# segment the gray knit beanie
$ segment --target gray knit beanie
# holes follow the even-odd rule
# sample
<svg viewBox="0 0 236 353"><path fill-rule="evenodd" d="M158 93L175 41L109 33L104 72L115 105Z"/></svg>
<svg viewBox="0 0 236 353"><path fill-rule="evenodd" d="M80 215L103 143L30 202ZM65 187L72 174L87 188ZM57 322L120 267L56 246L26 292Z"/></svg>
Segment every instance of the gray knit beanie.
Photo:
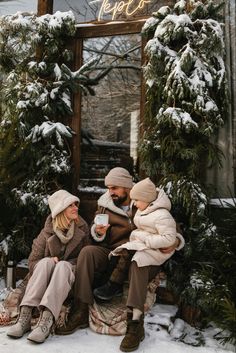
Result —
<svg viewBox="0 0 236 353"><path fill-rule="evenodd" d="M156 199L158 194L156 188L155 184L148 178L147 178L143 180L134 185L130 192L130 198L134 200L143 201L149 203L155 200Z"/></svg>
<svg viewBox="0 0 236 353"><path fill-rule="evenodd" d="M48 198L48 203L51 211L52 217L53 218L54 218L60 213L65 210L68 206L75 202L80 202L80 200L78 197L71 194L68 191L64 190L59 190L54 193Z"/></svg>
<svg viewBox="0 0 236 353"><path fill-rule="evenodd" d="M115 186L127 188L131 189L133 186L132 176L130 174L126 169L120 167L116 167L112 169L111 169L105 178L105 185L108 186Z"/></svg>

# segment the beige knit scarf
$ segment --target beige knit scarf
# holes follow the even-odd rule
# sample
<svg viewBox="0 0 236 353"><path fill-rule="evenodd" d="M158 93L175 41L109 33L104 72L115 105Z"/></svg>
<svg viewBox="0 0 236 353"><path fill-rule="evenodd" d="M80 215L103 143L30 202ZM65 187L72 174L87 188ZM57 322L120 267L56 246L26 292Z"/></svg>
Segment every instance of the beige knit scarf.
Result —
<svg viewBox="0 0 236 353"><path fill-rule="evenodd" d="M67 244L72 238L74 234L74 229L75 225L74 221L72 221L70 226L68 230L67 231L63 231L60 229L52 227L55 233L60 240L63 244Z"/></svg>

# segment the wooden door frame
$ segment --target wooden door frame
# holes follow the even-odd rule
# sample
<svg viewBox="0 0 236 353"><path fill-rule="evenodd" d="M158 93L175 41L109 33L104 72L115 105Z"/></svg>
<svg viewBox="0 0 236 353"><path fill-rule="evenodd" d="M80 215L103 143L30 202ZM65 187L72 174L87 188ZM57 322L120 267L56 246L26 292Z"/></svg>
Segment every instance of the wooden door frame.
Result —
<svg viewBox="0 0 236 353"><path fill-rule="evenodd" d="M47 14L52 14L53 12L53 1L55 0L38 0L37 13L38 17L39 16Z"/></svg>

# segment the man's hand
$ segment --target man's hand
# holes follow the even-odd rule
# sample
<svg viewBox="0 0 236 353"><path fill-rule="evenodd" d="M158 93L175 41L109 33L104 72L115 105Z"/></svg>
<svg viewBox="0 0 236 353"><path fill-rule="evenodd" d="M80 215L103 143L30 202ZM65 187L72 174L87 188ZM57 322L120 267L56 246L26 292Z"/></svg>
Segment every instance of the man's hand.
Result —
<svg viewBox="0 0 236 353"><path fill-rule="evenodd" d="M165 254L167 254L173 252L180 244L180 239L178 238L176 238L175 243L173 245L166 248L160 248L160 251Z"/></svg>
<svg viewBox="0 0 236 353"><path fill-rule="evenodd" d="M99 236L103 236L105 235L107 230L110 226L110 224L109 224L105 226L101 225L96 225L95 230L95 231Z"/></svg>

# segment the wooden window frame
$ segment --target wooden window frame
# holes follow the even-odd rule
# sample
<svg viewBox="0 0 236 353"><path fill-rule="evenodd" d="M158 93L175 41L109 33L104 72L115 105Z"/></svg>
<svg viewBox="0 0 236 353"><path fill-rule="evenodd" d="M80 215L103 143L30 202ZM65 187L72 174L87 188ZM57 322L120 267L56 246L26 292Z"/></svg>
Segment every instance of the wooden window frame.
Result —
<svg viewBox="0 0 236 353"><path fill-rule="evenodd" d="M74 70L78 70L82 66L83 50L83 43L84 39L101 37L112 36L135 34L140 34L142 28L145 22L145 19L137 21L121 22L117 22L113 23L111 22L104 24L90 24L83 26L78 25L74 42L74 47L73 51L75 55ZM73 109L74 113L73 118L71 122L71 126L76 135L75 136L73 144L73 150L72 159L74 167L74 178L73 182L75 190L77 188L79 183L80 167L81 157L80 142L80 138L77 137L81 135L81 122L82 118L81 109L82 97L81 92L74 95L73 105ZM143 76L141 72L141 76L140 107L140 122L142 127L143 116L144 118L145 94L145 90ZM143 65L145 60L144 49L146 42L145 40L141 38L141 65ZM139 133L142 133L141 129Z"/></svg>

